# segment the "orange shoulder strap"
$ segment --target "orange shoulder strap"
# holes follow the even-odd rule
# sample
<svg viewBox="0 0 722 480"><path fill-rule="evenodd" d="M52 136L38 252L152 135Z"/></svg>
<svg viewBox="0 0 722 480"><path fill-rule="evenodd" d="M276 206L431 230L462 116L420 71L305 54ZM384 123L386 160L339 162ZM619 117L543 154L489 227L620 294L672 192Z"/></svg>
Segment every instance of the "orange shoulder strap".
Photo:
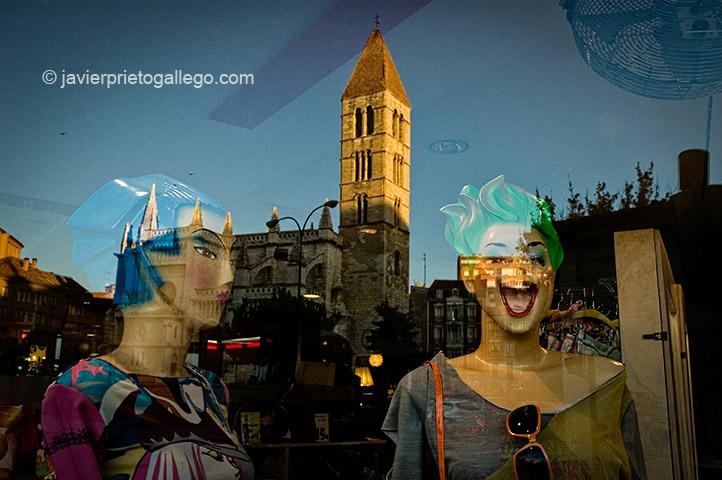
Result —
<svg viewBox="0 0 722 480"><path fill-rule="evenodd" d="M444 421L443 388L442 378L437 365L432 362L428 361L426 362L431 368L434 376L435 386L435 411L438 453L438 458L439 476L440 480L445 480L445 464Z"/></svg>

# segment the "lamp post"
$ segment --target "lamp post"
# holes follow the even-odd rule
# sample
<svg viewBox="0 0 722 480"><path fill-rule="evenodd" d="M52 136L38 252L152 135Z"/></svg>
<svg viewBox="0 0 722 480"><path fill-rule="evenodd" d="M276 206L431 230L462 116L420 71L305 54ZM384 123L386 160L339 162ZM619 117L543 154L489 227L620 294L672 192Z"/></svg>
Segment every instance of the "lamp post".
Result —
<svg viewBox="0 0 722 480"><path fill-rule="evenodd" d="M310 218L315 212L324 207L334 208L340 203L336 200L326 200L323 204L316 207L309 213L302 226L293 216L285 216L280 218L269 220L266 224L268 228L274 228L281 220L292 220L296 225L298 229L298 252L299 250L298 263L297 292L297 297L299 304L299 309L297 323L297 330L298 337L297 342L296 363L300 362L301 356L301 344L302 322L301 312L302 302L301 290L302 280L302 257L303 239L304 231Z"/></svg>

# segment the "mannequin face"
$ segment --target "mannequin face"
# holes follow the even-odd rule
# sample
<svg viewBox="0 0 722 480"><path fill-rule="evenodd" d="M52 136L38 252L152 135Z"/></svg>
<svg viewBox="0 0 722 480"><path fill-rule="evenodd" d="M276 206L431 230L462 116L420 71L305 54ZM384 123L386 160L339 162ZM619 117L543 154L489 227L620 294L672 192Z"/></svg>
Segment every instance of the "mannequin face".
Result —
<svg viewBox="0 0 722 480"><path fill-rule="evenodd" d="M462 276L467 286L475 292L477 299L485 313L503 329L511 333L521 334L537 329L540 322L549 309L552 300L554 280L554 274L547 249L541 236L535 230L525 230L521 225L499 225L490 229L482 239L479 249L479 255L475 257L463 257L461 261Z"/></svg>
<svg viewBox="0 0 722 480"><path fill-rule="evenodd" d="M178 255L165 255L161 252L151 252L150 256L164 282L159 292L162 300L183 316L188 326L195 330L214 327L219 323L224 306L230 295L232 272L230 260L230 239L225 239L210 230L199 229L180 239L180 251Z"/></svg>

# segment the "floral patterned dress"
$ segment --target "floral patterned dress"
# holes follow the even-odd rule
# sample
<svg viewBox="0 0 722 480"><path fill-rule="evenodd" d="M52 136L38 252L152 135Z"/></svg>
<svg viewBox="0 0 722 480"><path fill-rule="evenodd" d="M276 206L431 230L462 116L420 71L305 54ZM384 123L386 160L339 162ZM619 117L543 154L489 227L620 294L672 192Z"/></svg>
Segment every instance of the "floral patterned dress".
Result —
<svg viewBox="0 0 722 480"><path fill-rule="evenodd" d="M188 366L188 377L161 377L127 373L104 359L84 359L64 372L47 390L42 405L42 436L45 453L50 457L58 479L155 480L206 479L253 479L253 465L227 421L228 392L219 378L211 372L200 372Z"/></svg>

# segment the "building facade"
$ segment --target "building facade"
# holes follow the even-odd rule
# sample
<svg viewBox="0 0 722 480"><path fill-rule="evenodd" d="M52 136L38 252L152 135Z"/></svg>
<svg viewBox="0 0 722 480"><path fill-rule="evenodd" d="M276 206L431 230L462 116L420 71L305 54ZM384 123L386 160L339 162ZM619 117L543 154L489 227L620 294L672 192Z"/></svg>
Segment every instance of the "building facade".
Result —
<svg viewBox="0 0 722 480"><path fill-rule="evenodd" d="M299 285L298 244L298 230L282 231L279 224L264 233L236 234L231 256L235 264L235 269L232 305L270 297L282 289L295 296ZM324 206L318 228L311 228L303 231L303 249L300 286L302 295L312 295L324 303L329 311L344 312L341 278L342 253L339 234L333 230L330 209ZM271 218L278 218L275 210Z"/></svg>
<svg viewBox="0 0 722 480"><path fill-rule="evenodd" d="M334 231L328 206L324 208L318 228L304 230L300 286L302 295L312 294L324 302L329 313L339 313L343 319L337 327L359 353L364 351L361 340L378 316L374 309L384 301L404 312L408 312L410 163L410 102L380 31L374 30L367 41L342 96L341 105L340 206L340 223L338 232ZM270 297L281 289L295 295L299 285L298 230L282 231L277 225L266 232L236 235L232 254L236 267L231 309L245 302Z"/></svg>
<svg viewBox="0 0 722 480"><path fill-rule="evenodd" d="M435 280L428 289L426 298L427 312L426 320L422 325L422 349L428 353L443 351L447 357L452 358L475 351L479 344L481 332L481 310L475 296L467 291L462 280Z"/></svg>
<svg viewBox="0 0 722 480"><path fill-rule="evenodd" d="M36 259L21 258L23 244L6 232L0 229L0 336L3 342L0 369L5 373L16 373L31 370L38 372L50 372L56 363L61 367L92 352L94 347L105 341L110 325L106 313L112 306L112 300L97 297L69 277L39 269Z"/></svg>
<svg viewBox="0 0 722 480"><path fill-rule="evenodd" d="M376 317L374 308L384 301L404 312L408 311L410 162L410 103L389 51L379 30L374 30L366 43L342 96L341 104L340 217L339 233L343 249L342 264L342 283L347 292L344 301L349 317L348 327L344 333L358 350L363 335Z"/></svg>

